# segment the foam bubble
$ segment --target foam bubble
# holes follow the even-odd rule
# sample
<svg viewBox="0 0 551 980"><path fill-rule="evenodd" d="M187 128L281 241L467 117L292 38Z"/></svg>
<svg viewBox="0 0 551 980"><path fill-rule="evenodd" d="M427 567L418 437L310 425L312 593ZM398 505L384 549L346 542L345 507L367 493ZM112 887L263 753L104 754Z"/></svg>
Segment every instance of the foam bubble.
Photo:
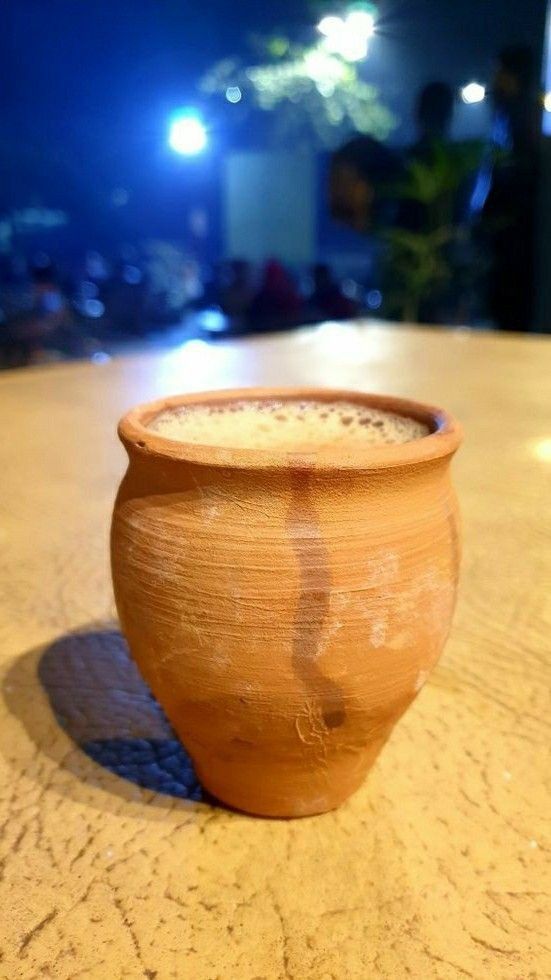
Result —
<svg viewBox="0 0 551 980"><path fill-rule="evenodd" d="M292 451L319 450L333 447L343 449L368 445L399 444L426 436L429 432L428 427L417 420L353 402L336 402L285 400L251 400L221 402L189 405L160 413L148 425L151 430L166 438L178 441L210 446L224 446L230 448Z"/></svg>

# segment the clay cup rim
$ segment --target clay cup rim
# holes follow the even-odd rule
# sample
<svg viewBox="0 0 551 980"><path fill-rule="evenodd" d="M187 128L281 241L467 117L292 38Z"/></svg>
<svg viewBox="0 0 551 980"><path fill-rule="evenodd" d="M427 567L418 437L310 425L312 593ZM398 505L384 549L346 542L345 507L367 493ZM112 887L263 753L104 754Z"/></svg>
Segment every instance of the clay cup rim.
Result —
<svg viewBox="0 0 551 980"><path fill-rule="evenodd" d="M317 470L370 470L413 465L452 456L462 441L462 427L450 413L440 408L403 398L343 389L283 386L279 387L256 387L197 392L170 396L136 406L124 415L118 426L119 436L129 453L216 467L220 466L243 469L310 468ZM346 401L383 410L418 420L429 427L429 434L401 444L366 444L365 448L356 446L351 450L323 448L309 452L252 448L248 449L182 442L170 439L148 428L148 424L158 415L165 411L196 404L221 404L233 401L283 400L314 400L328 403Z"/></svg>

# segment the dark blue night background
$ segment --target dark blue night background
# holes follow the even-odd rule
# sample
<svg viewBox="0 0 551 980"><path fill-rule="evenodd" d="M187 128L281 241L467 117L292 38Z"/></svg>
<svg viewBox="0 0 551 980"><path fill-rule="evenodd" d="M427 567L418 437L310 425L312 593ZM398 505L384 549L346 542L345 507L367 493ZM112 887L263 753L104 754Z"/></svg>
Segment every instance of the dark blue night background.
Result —
<svg viewBox="0 0 551 980"><path fill-rule="evenodd" d="M137 198L148 193L149 203L134 220L162 219L170 226L170 196L163 194L178 177L178 163L166 151L166 125L171 111L180 104L197 103L196 81L213 62L232 54L246 54L249 34L281 30L308 39L324 5L293 0L281 0L274 12L251 0L212 0L206 7L181 0L8 0L3 5L0 56L3 69L1 209L21 205L33 192L52 206L77 208L91 221L97 208L96 196L116 185L131 186ZM382 97L402 121L392 138L403 142L412 135L409 119L414 91L429 79L441 78L459 86L471 77L489 78L496 49L515 40L541 45L545 12L542 0L487 2L472 0L393 2L378 3L379 34L365 66L365 76L380 88ZM221 152L235 141L227 116L214 121L217 149ZM211 162L202 161L196 181L208 181Z"/></svg>

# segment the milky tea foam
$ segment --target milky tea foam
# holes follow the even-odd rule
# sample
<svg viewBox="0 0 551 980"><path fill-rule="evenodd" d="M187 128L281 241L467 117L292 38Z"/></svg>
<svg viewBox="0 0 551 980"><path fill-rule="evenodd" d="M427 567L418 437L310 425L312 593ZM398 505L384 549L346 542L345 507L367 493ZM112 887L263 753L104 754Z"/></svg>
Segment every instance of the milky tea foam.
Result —
<svg viewBox="0 0 551 980"><path fill-rule="evenodd" d="M328 402L312 399L243 399L218 402L190 404L161 412L147 424L150 430L167 439L198 445L254 450L265 450L289 452L326 450L333 448L343 450L375 445L402 444L429 435L429 427L418 420L347 400Z"/></svg>

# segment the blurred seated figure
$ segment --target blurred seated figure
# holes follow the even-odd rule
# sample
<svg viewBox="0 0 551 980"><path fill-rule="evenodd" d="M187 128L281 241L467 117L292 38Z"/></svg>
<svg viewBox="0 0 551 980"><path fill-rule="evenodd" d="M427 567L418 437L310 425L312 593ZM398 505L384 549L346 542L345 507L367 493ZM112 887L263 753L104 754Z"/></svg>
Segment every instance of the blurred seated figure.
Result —
<svg viewBox="0 0 551 980"><path fill-rule="evenodd" d="M253 323L262 327L271 328L290 326L299 322L302 309L302 300L290 276L283 266L279 261L272 259L266 263L260 288L254 297L250 312L250 318Z"/></svg>
<svg viewBox="0 0 551 980"><path fill-rule="evenodd" d="M116 335L140 336L146 332L145 305L147 290L147 282L144 274L139 266L126 262L124 258L120 258L114 263L111 275L101 288L100 293L101 298L105 305L106 318L111 330Z"/></svg>
<svg viewBox="0 0 551 980"><path fill-rule="evenodd" d="M226 315L233 318L242 318L248 314L253 302L254 296L250 263L242 259L234 259L229 262L226 275L220 289L220 306Z"/></svg>
<svg viewBox="0 0 551 980"><path fill-rule="evenodd" d="M154 239L146 242L144 261L142 265L144 276L144 288L146 299L143 316L146 330L148 323L176 325L180 322L187 308L195 306L203 302L204 292L200 267L196 260L188 257L178 245L162 239Z"/></svg>
<svg viewBox="0 0 551 980"><path fill-rule="evenodd" d="M31 273L33 285L33 310L36 315L45 317L52 316L56 323L62 323L66 317L67 311L67 303L58 283L55 268L53 264L45 253L39 253L35 258Z"/></svg>
<svg viewBox="0 0 551 980"><path fill-rule="evenodd" d="M358 312L358 306L355 302L344 295L339 284L333 277L330 267L323 263L318 263L313 268L314 289L308 301L309 313L317 319L343 319L355 316Z"/></svg>
<svg viewBox="0 0 551 980"><path fill-rule="evenodd" d="M2 360L5 365L14 366L22 366L37 360L46 351L58 351L62 353L77 354L80 349L80 339L75 329L68 301L59 285L54 265L45 253L39 253L33 261L30 271L31 286L28 305L7 317L2 329Z"/></svg>

